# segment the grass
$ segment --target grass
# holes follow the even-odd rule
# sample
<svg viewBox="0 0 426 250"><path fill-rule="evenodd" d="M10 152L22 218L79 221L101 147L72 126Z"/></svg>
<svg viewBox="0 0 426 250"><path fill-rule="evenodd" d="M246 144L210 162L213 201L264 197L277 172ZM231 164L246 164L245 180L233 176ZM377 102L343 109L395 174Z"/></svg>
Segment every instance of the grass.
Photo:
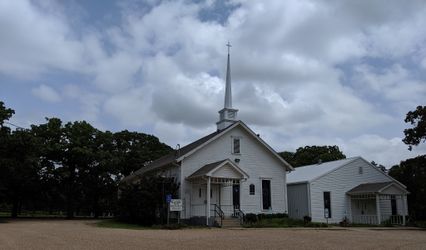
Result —
<svg viewBox="0 0 426 250"><path fill-rule="evenodd" d="M102 220L96 223L96 226L106 228L125 229L139 230L154 229L154 227L149 227L136 224L133 224L121 222L113 219L109 219L105 220Z"/></svg>
<svg viewBox="0 0 426 250"><path fill-rule="evenodd" d="M96 223L96 226L106 228L126 229L137 230L161 229L167 229L172 230L176 229L193 228L201 228L201 227L193 226L190 227L184 224L179 224L173 223L169 225L160 225L144 226L142 225L123 222L113 219L105 219L107 220L103 220ZM205 226L202 227L203 228L205 228Z"/></svg>
<svg viewBox="0 0 426 250"><path fill-rule="evenodd" d="M299 220L288 218L267 218L259 220L257 222L249 224L244 225L244 227L253 228L281 228L300 227L328 227L328 225L324 223L320 223L310 222L305 224L303 220Z"/></svg>

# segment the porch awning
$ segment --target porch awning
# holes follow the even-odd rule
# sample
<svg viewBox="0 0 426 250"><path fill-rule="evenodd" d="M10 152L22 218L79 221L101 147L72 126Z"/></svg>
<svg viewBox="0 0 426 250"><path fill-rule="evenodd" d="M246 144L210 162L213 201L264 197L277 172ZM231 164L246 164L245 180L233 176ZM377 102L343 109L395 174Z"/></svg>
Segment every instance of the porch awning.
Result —
<svg viewBox="0 0 426 250"><path fill-rule="evenodd" d="M372 194L388 194L392 195L403 194L408 194L409 192L404 188L399 185L395 182L382 182L380 183L367 183L361 184L355 187L347 192L348 195Z"/></svg>
<svg viewBox="0 0 426 250"><path fill-rule="evenodd" d="M223 160L212 163L205 165L186 178L189 180L197 179L205 177L221 178L226 179L246 179L250 176L246 173L232 161L228 159Z"/></svg>

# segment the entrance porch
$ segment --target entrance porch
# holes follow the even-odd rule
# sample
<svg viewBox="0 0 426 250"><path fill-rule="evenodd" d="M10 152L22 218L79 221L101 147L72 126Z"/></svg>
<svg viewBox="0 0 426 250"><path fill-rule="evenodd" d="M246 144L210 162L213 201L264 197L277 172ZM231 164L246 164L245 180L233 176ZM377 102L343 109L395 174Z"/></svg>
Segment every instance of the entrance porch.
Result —
<svg viewBox="0 0 426 250"><path fill-rule="evenodd" d="M377 225L382 224L388 224L406 225L406 215L408 214L407 203L407 190L394 182L386 182L384 183L368 183L360 185L347 192L349 199L349 210L351 215L350 222L357 224L373 224Z"/></svg>
<svg viewBox="0 0 426 250"><path fill-rule="evenodd" d="M190 182L191 188L190 217L206 217L206 225L210 226L214 224L214 221L221 222L224 218L233 216L240 217L242 216L242 212L240 209L240 201L241 197L240 192L240 183L248 178L248 175L238 167L235 163L228 159L225 160L206 165L201 168L186 179Z"/></svg>

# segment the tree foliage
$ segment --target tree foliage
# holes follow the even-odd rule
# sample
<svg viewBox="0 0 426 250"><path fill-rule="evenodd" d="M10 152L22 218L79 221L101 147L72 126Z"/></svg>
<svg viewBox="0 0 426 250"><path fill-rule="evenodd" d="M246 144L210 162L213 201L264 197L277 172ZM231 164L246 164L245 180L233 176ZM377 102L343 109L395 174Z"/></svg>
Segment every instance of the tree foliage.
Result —
<svg viewBox="0 0 426 250"><path fill-rule="evenodd" d="M426 106L419 106L413 111L409 111L406 116L405 121L406 123L410 123L413 127L404 130L405 138L404 137L403 141L405 144L409 145L409 150L412 150L412 146L416 146L420 144L421 142L425 142L426 140Z"/></svg>
<svg viewBox="0 0 426 250"><path fill-rule="evenodd" d="M14 111L0 102L0 162L0 207L11 207L13 216L17 216L21 210L40 210L52 213L56 211L65 211L67 216L71 218L75 215L92 215L96 217L106 212L114 212L117 201L118 184L122 177L127 175L159 157L169 152L173 149L161 142L155 136L136 132L123 131L114 133L107 131L101 131L84 121L79 121L63 123L59 118L46 118L46 122L38 125L31 125L31 129L22 129L12 130L3 123L12 117Z"/></svg>
<svg viewBox="0 0 426 250"><path fill-rule="evenodd" d="M164 220L167 207L165 200L165 195L170 194L174 197L176 197L179 186L173 178L163 178L159 176L142 176L137 183L125 184L120 187L120 197L118 201L118 218L123 221L127 222L140 224L149 226L156 223L165 223L159 220L163 219Z"/></svg>
<svg viewBox="0 0 426 250"><path fill-rule="evenodd" d="M414 219L419 220L426 220L426 155L423 155L403 161L398 165L393 166L389 171L389 175L396 179L402 183L407 186L407 190L411 193L408 196L408 205L410 214Z"/></svg>
<svg viewBox="0 0 426 250"><path fill-rule="evenodd" d="M321 162L325 162L343 159L347 158L340 150L338 146L334 145L335 146L310 146L300 147L294 152L290 152L286 151L279 153L280 156L294 167L297 167L314 164Z"/></svg>

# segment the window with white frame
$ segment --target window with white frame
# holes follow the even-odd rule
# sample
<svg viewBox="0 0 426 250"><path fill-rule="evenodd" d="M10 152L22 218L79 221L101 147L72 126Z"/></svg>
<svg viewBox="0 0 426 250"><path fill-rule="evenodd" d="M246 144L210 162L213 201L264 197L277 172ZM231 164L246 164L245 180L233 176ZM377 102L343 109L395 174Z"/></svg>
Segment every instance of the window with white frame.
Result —
<svg viewBox="0 0 426 250"><path fill-rule="evenodd" d="M255 185L254 184L250 184L249 189L249 194L251 195L255 195Z"/></svg>
<svg viewBox="0 0 426 250"><path fill-rule="evenodd" d="M240 154L241 152L241 142L240 138L236 137L233 137L232 144L232 153L235 154Z"/></svg>

